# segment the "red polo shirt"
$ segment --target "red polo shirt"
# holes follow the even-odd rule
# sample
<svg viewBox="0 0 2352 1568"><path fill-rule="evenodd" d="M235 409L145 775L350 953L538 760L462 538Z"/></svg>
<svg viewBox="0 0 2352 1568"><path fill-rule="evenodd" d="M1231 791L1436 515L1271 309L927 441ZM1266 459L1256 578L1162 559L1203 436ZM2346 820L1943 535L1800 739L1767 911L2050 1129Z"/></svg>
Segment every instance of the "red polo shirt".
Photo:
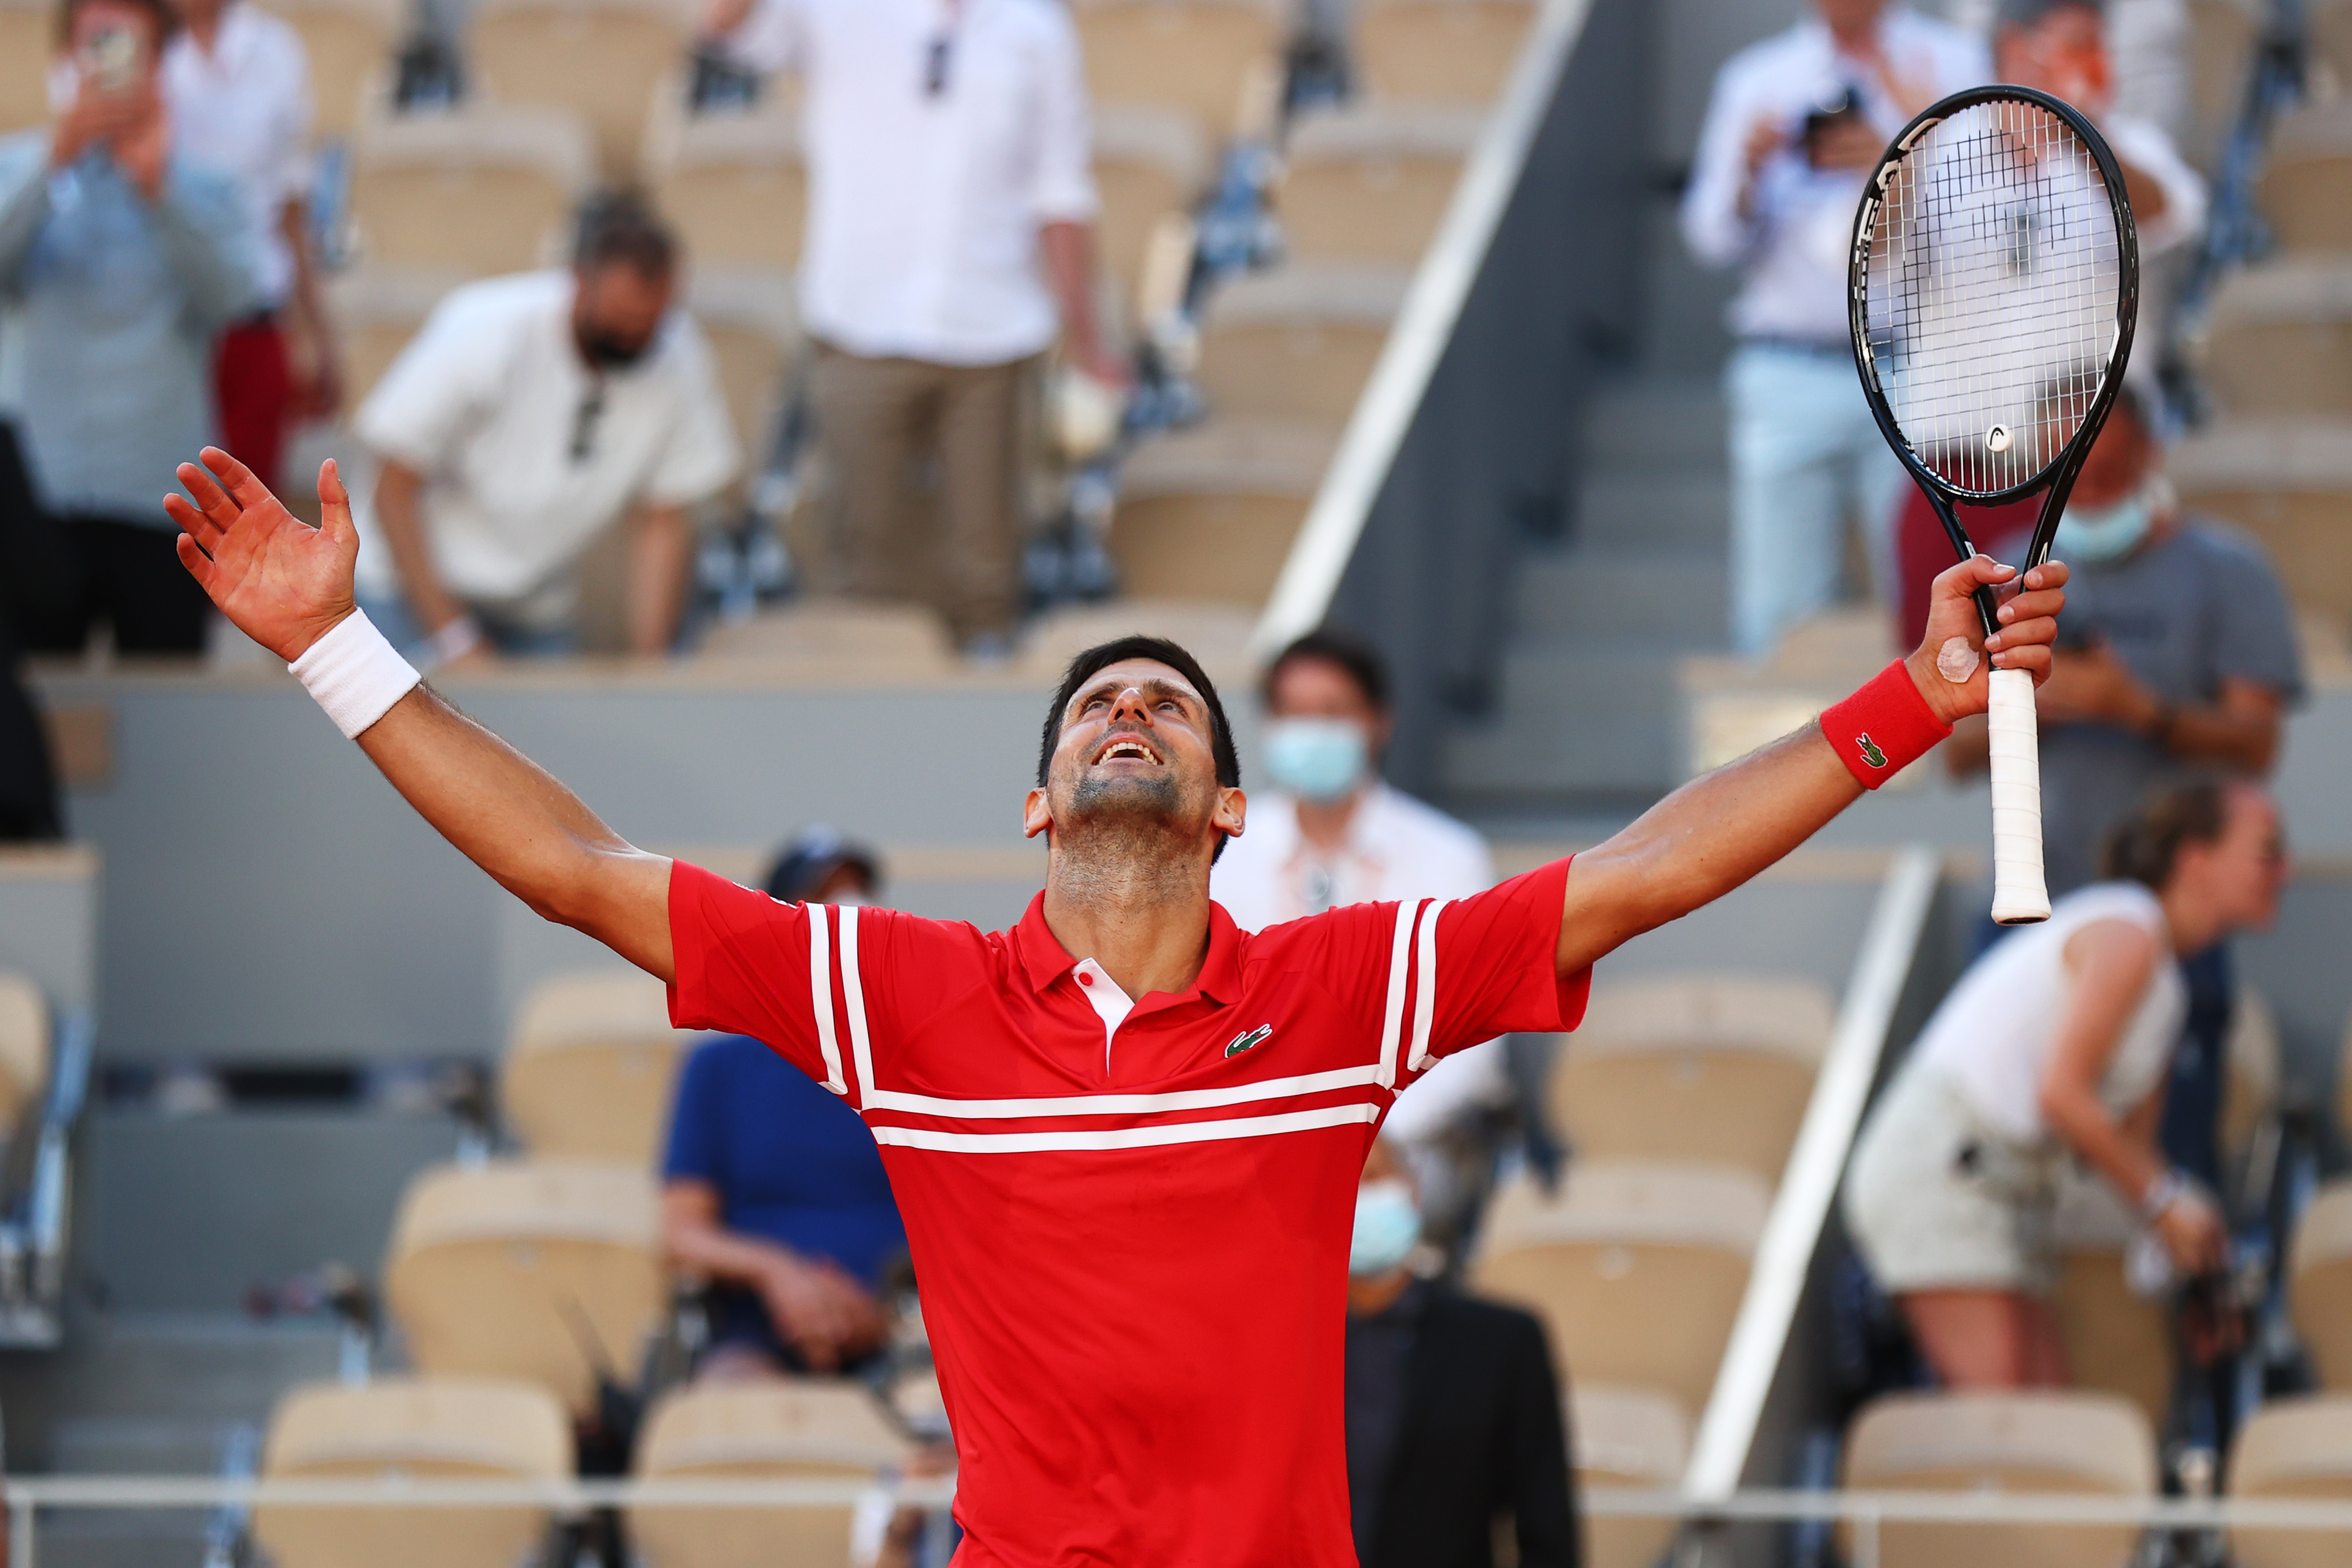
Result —
<svg viewBox="0 0 2352 1568"><path fill-rule="evenodd" d="M755 1035L859 1110L877 1136L905 1223L957 1449L961 1567L1349 1568L1352 1564L1342 1421L1346 1264L1361 1163L1394 1095L1437 1057L1507 1032L1572 1030L1583 1011L1590 972L1559 982L1553 971L1568 864L1563 860L1464 901L1359 905L1245 935L1212 904L1208 952L1195 988L1126 1002L1104 971L1065 952L1044 922L1041 895L1014 929L996 934L884 910L783 904L681 862L670 880L676 1024Z"/></svg>

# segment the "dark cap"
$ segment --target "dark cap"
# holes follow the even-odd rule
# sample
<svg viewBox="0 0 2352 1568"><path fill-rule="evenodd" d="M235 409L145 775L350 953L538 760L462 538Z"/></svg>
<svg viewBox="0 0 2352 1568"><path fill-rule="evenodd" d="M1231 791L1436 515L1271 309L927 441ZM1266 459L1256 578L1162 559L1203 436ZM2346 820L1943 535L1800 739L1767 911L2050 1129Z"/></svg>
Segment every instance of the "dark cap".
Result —
<svg viewBox="0 0 2352 1568"><path fill-rule="evenodd" d="M845 838L829 827L819 825L805 830L781 848L764 880L765 892L783 904L802 902L818 891L835 872L847 865L861 872L871 892L880 885L879 860L872 850Z"/></svg>

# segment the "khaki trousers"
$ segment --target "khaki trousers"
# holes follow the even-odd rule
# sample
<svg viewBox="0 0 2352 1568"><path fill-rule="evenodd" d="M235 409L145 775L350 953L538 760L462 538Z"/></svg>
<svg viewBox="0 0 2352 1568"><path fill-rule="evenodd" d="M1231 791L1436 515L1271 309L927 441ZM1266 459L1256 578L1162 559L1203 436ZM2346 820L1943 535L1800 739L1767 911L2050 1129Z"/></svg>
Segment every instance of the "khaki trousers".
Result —
<svg viewBox="0 0 2352 1568"><path fill-rule="evenodd" d="M1019 609L1027 415L1038 358L984 367L947 366L907 359L861 357L819 343L812 370L811 392L820 443L832 475L825 541L832 559L817 580L862 597L923 603L940 614L959 644L979 635L1010 633Z"/></svg>

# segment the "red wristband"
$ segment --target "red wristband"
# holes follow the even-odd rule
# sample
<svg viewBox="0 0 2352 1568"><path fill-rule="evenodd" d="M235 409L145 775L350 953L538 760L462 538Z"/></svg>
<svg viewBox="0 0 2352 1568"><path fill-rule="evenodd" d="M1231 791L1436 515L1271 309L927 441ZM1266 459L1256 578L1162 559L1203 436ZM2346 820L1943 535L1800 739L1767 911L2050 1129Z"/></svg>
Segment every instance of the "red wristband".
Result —
<svg viewBox="0 0 2352 1568"><path fill-rule="evenodd" d="M1820 719L1822 732L1864 789L1874 789L1951 734L1951 727L1937 719L1903 662L1898 659L1847 698L1823 711Z"/></svg>

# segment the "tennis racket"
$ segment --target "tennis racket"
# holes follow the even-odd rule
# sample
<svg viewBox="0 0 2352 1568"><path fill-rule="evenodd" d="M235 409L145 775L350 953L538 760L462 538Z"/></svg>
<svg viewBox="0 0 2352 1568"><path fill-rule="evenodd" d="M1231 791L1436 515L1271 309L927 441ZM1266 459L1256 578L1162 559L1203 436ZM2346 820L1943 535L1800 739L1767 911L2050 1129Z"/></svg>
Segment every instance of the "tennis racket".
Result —
<svg viewBox="0 0 2352 1568"><path fill-rule="evenodd" d="M1912 120L1884 154L1860 205L1850 264L1851 335L1860 377L1880 429L1930 502L1960 560L1979 553L1956 515L1954 503L2000 504L2047 490L2021 574L2042 563L2081 465L2113 403L2132 346L2139 284L2136 232L2120 170L2106 144L2079 111L2050 95L2014 86L1987 86L1948 97ZM2046 920L2033 682L2027 671L1994 669L1989 674L1994 856L1993 919L2005 925ZM1975 595L1985 634L1998 631L1996 598L1988 587Z"/></svg>

